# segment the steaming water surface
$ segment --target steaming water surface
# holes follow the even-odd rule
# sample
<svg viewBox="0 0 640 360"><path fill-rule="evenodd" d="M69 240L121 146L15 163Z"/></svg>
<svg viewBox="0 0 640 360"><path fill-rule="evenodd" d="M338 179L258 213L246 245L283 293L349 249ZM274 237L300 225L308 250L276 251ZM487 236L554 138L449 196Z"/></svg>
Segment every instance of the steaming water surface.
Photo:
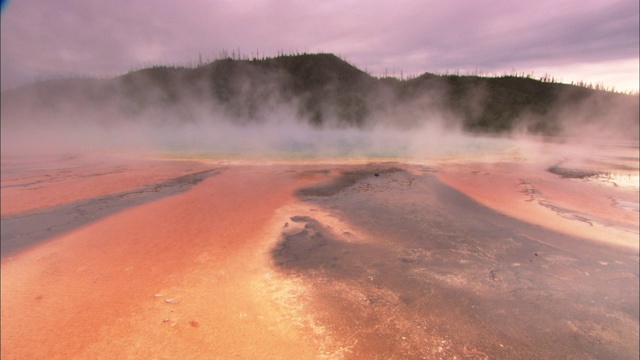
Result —
<svg viewBox="0 0 640 360"><path fill-rule="evenodd" d="M171 69L153 68L105 81L51 81L3 93L2 148L2 356L9 358L133 358L237 357L256 358L299 358L290 344L301 343L307 358L550 358L638 358L638 99L566 87L566 97L547 93L550 84L537 84L541 92L502 99L501 84L519 80L506 78L480 86L454 87L462 78L423 77L389 86L327 54L317 57L279 57L264 62L224 61L179 73L194 74L172 84ZM461 129L510 130L505 136L471 134ZM531 128L565 137L534 138Z"/></svg>
<svg viewBox="0 0 640 360"><path fill-rule="evenodd" d="M135 216L122 226L136 236L117 240L130 248L158 242L157 237L165 233L189 243L178 235L196 226L182 224L195 222L205 229L222 229L221 214L239 195L215 186L248 190L237 182L272 188L292 179L314 179L314 184L292 190L299 205L276 219L278 231L244 241L274 245L258 253L267 257L265 268L251 271L279 274L284 280L301 282L304 296L290 296L278 313L283 324L299 320L300 328L314 334L317 347L329 358L638 358L638 220L638 147L634 144L575 144L567 139L527 139L413 131L305 129L299 132L277 127L245 127L207 136L177 134L173 143L149 133L137 156L165 159L147 164L147 171L179 163L168 178L42 209L3 215L3 268L20 269L22 259L64 243L57 240L78 229L92 240L91 229L95 224L113 222L158 201L203 193L179 209L162 209L183 220L164 222L161 233L135 226ZM184 251L195 254L182 274L161 274L151 258L148 272L162 281L179 282L197 267L200 281L215 281L205 287L183 285L182 304L164 303L177 311L191 308L191 326L172 312L159 318L152 305L142 312L152 320L139 324L132 320L126 329L138 329L125 337L144 339L149 328L161 339L174 323L186 343L196 339L207 346L218 343L218 337L198 336L233 329L248 316L246 311L221 315L230 322L212 322L206 306L216 303L216 309L234 308L229 293L248 290L272 278L263 276L250 283L220 285L226 270L219 265L236 258L216 245L222 239L211 238ZM107 178L120 182L133 172L133 167L97 160L89 165L72 165L79 159L55 155L45 162L17 156L3 158L3 196L24 201L34 194L50 195L65 184L95 184ZM506 197L537 211L548 211L556 222L636 239L625 247L603 237L600 243L538 225L516 216L516 207L494 211L439 181L437 174L455 168L473 190L474 181L487 181L497 170L506 169L491 190ZM54 288L78 281L89 295L100 282L83 284L84 259L74 259L79 265L51 284ZM203 306L193 307L187 295L208 296ZM132 348L131 342L119 341L130 345L110 350L115 358ZM124 275L105 267L103 275L122 280ZM251 222L246 211L225 216ZM38 258L50 272L62 265ZM38 302L48 294L33 296L29 287L25 299ZM257 324L274 315L257 313L253 319ZM160 252L163 263L173 263L171 254ZM12 321L11 312L3 307L3 322ZM123 147L111 153L132 151L123 139ZM105 325L105 329L120 329L117 321ZM71 297L81 305L86 299L76 294ZM202 230L189 236L200 237L211 230ZM112 337L118 340L124 333L113 330ZM246 260L239 259L238 269L246 268ZM213 252L218 261L206 262ZM271 301L281 295L273 289ZM29 236L31 243L16 244ZM3 340L16 335L3 332ZM210 209L196 214L194 208ZM259 294L243 293L245 299ZM260 202L265 191L253 199ZM52 229L34 229L39 224ZM3 345L3 352L14 349Z"/></svg>
<svg viewBox="0 0 640 360"><path fill-rule="evenodd" d="M278 266L294 274L300 274L314 285L319 304L319 314L350 346L355 358L392 357L409 358L460 357L519 358L634 358L639 351L633 339L638 333L638 254L589 243L514 220L483 207L437 181L430 168L421 168L417 174L396 168L370 166L344 175L352 185L344 188L345 179L338 179L335 184L304 190L300 193L304 200L331 212L366 233L365 240L325 225L311 216L294 216L289 219L299 230L287 230L272 255Z"/></svg>

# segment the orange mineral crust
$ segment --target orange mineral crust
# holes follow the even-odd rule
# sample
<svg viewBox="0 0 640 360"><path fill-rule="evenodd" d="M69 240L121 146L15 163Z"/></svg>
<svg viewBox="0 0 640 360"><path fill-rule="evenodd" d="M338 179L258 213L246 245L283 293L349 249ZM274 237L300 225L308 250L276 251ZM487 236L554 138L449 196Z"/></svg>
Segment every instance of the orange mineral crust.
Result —
<svg viewBox="0 0 640 360"><path fill-rule="evenodd" d="M500 162L494 163L466 162L462 163L442 165L438 170L438 178L445 183L490 208L514 218L561 232L591 240L622 246L638 250L638 189L618 186L615 179L577 179L565 178L549 172L543 164L520 162Z"/></svg>
<svg viewBox="0 0 640 360"><path fill-rule="evenodd" d="M161 161L119 156L89 156L85 157L47 157L23 159L2 159L2 193L1 212L3 216L34 210L94 197L116 193L203 170L209 167L201 163L192 161Z"/></svg>
<svg viewBox="0 0 640 360"><path fill-rule="evenodd" d="M89 157L51 161L2 161L1 359L361 359L390 358L443 359L638 358L638 250L637 189L611 177L566 178L567 169L548 171L548 164L518 159L494 161L449 159L431 163L367 162L203 161L122 158L98 161Z"/></svg>
<svg viewBox="0 0 640 360"><path fill-rule="evenodd" d="M36 245L28 250L2 259L2 359L139 358L316 358L321 347L314 337L311 318L307 319L293 298L305 289L293 280L282 280L268 268L268 253L264 250L275 238L265 240L264 233L277 208L292 202L295 189L323 177L320 173L289 172L285 167L230 167L203 181L186 192L125 210ZM70 180L59 189L61 198L72 195L64 194L76 181L90 188L102 186L106 181L97 177ZM184 167L169 163L163 171L150 173L147 179L185 171ZM140 179L119 177L119 189L140 186ZM190 166L202 170L202 165Z"/></svg>

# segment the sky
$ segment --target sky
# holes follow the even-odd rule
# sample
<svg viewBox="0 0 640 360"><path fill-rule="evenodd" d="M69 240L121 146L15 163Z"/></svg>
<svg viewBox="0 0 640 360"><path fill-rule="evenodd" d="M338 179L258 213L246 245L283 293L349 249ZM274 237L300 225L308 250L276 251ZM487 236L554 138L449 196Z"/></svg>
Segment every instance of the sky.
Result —
<svg viewBox="0 0 640 360"><path fill-rule="evenodd" d="M423 1L329 0L320 1L282 0L192 0L186 1L152 0L11 0L3 10L1 21L1 85L3 90L38 80L73 76L110 77L150 65L188 65L217 58L224 51L238 51L250 57L256 54L270 56L283 52L327 52L336 54L358 67L375 75L418 75L424 72L497 75L523 73L538 77L548 74L565 83L584 81L621 91L638 91L640 13L638 0L427 0Z"/></svg>

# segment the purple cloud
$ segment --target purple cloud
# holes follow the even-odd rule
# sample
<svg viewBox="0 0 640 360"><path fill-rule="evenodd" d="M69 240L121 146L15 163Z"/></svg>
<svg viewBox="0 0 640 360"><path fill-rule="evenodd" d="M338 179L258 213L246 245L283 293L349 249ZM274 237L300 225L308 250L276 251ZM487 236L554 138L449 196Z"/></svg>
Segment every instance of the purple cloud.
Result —
<svg viewBox="0 0 640 360"><path fill-rule="evenodd" d="M639 39L639 10L637 1L595 1L565 0L511 1L505 0L479 1L366 1L362 0L313 2L289 0L237 1L212 1L198 0L177 3L165 0L148 1L34 0L11 2L3 14L1 26L2 89L39 78L76 74L96 76L111 76L148 64L182 64L197 60L200 53L206 59L212 59L223 50L241 49L245 55L260 54L274 55L281 51L321 51L338 53L361 68L380 73L386 68L409 73L450 70L478 70L501 73L515 68L520 71L558 71L560 78L580 66L584 80L598 82L607 74L607 65L616 76L607 78L611 85L637 90ZM620 64L629 69L627 74L619 74Z"/></svg>

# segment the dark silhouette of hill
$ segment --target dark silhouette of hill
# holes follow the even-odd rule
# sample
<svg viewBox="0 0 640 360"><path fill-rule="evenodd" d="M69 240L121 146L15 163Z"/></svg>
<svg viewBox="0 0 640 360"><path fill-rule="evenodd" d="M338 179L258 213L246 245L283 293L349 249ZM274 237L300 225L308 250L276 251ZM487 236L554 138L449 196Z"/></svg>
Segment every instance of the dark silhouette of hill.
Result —
<svg viewBox="0 0 640 360"><path fill-rule="evenodd" d="M120 121L152 121L165 122L216 121L220 118L240 124L267 121L282 109L289 109L299 121L305 121L317 127L367 127L382 123L408 128L436 119L444 124L474 132L504 132L519 130L548 135L560 134L567 130L596 125L637 134L639 113L638 96L617 93L558 83L546 82L523 77L488 77L426 74L407 80L374 77L331 54L304 54L252 60L222 59L194 68L154 67L132 72L110 79L61 79L45 81L2 92L2 123L7 126L29 121L42 122L58 121L66 115L107 124Z"/></svg>

